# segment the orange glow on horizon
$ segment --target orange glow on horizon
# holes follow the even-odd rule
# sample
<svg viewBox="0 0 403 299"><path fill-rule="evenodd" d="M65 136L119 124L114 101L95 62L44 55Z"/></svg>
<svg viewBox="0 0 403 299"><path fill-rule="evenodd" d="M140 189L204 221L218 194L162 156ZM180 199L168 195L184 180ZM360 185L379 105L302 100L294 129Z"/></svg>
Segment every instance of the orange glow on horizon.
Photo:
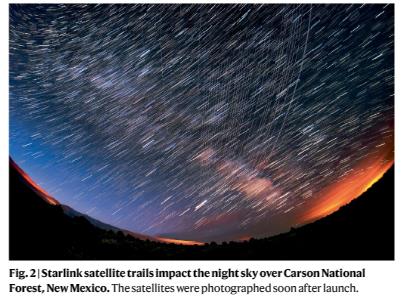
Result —
<svg viewBox="0 0 403 299"><path fill-rule="evenodd" d="M60 205L60 203L55 199L41 187L34 182L31 177L14 162L12 162L15 168L19 173L32 188L35 192L41 196L45 201L52 205Z"/></svg>
<svg viewBox="0 0 403 299"><path fill-rule="evenodd" d="M336 211L341 207L349 203L354 199L358 197L366 191L383 176L386 171L392 166L394 162L383 163L378 160L368 166L359 168L361 170L356 170L347 175L344 179L324 189L317 198L314 203L300 218L301 224L313 221L326 216Z"/></svg>
<svg viewBox="0 0 403 299"><path fill-rule="evenodd" d="M155 237L156 240L162 242L166 243L170 243L180 245L189 245L187 246L196 245L203 245L206 243L195 241L187 240L171 239L169 238Z"/></svg>

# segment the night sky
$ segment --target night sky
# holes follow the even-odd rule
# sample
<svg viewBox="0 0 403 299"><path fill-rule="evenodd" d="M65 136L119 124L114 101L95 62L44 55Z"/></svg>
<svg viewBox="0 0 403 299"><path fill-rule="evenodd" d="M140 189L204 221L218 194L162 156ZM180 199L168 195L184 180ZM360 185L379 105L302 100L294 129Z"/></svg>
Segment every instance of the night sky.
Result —
<svg viewBox="0 0 403 299"><path fill-rule="evenodd" d="M10 155L40 186L59 201L106 223L145 234L186 240L217 241L267 236L325 216L358 196L380 177L393 164L394 111L394 5L284 5L10 5Z"/></svg>

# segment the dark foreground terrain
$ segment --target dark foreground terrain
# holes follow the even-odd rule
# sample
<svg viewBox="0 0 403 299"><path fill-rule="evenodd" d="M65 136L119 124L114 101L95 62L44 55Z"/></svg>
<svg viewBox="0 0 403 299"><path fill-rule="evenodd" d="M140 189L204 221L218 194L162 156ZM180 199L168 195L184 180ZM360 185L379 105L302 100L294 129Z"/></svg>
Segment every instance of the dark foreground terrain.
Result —
<svg viewBox="0 0 403 299"><path fill-rule="evenodd" d="M212 243L201 246L196 245L192 246L169 244L140 239L122 232L96 225L84 216L74 216L59 204L53 205L44 200L40 193L36 192L22 175L15 164L10 159L10 251L9 256L11 260L126 260L147 259L178 260L190 259L203 260L234 260L238 259L251 260L394 260L394 166L387 172L380 181L375 184L366 192L358 198L329 216L315 222L276 236L257 240L253 239L242 242L232 242L220 244Z"/></svg>

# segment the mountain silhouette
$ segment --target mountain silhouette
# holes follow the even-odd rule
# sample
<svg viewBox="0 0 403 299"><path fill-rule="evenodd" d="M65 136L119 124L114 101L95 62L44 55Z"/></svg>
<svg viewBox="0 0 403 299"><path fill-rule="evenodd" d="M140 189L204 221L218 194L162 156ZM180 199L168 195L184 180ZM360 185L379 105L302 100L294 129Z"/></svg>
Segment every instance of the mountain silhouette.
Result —
<svg viewBox="0 0 403 299"><path fill-rule="evenodd" d="M99 221L61 204L34 183L10 158L9 186L10 190L10 205L9 256L11 260L135 260L139 259L170 260L291 260L394 260L394 167L392 166L379 181L359 197L329 216L279 235L261 239L252 239L239 242L224 242L220 244L213 242L203 245L185 245L162 242L167 240L150 237L117 228Z"/></svg>

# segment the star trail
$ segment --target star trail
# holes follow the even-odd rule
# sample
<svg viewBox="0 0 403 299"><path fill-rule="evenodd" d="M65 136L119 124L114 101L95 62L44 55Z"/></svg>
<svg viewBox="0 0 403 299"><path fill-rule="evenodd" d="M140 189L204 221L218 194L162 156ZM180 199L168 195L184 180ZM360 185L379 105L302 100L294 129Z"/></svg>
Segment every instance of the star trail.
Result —
<svg viewBox="0 0 403 299"><path fill-rule="evenodd" d="M33 179L40 187L57 200L106 223L145 234L183 240L218 241L268 236L327 215L361 194L394 163L394 5L322 5L312 4L151 5L11 4L10 9L10 155Z"/></svg>

